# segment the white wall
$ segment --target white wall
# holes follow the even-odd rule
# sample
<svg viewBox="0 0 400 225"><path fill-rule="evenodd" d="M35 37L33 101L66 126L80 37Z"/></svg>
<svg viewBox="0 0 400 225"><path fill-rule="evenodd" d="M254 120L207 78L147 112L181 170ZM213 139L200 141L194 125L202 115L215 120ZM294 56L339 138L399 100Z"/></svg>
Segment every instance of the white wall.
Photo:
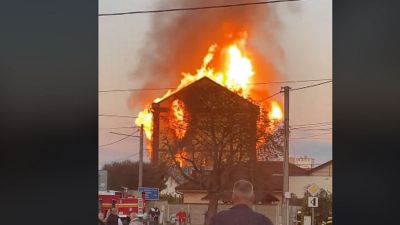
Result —
<svg viewBox="0 0 400 225"><path fill-rule="evenodd" d="M289 178L289 191L295 194L298 198L302 198L306 189L307 186L312 184L315 183L315 184L331 193L332 193L332 177L326 176L292 176L290 177Z"/></svg>

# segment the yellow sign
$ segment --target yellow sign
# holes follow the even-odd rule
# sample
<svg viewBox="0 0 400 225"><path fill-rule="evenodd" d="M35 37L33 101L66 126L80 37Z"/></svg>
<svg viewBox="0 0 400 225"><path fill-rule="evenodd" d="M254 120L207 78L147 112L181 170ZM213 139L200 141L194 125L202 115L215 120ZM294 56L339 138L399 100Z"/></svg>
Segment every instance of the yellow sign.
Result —
<svg viewBox="0 0 400 225"><path fill-rule="evenodd" d="M313 184L309 186L307 190L310 194L310 195L314 196L318 194L320 190L320 188L315 184Z"/></svg>

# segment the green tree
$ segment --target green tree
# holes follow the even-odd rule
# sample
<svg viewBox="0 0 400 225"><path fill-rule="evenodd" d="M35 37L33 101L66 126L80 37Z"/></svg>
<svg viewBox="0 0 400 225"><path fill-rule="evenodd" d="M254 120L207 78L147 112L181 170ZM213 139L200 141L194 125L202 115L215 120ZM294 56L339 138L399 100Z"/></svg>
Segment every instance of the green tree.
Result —
<svg viewBox="0 0 400 225"><path fill-rule="evenodd" d="M171 194L164 194L160 195L160 200L162 200L166 201L171 204L182 204L183 202L183 197L181 196L175 196Z"/></svg>
<svg viewBox="0 0 400 225"><path fill-rule="evenodd" d="M130 189L138 189L138 173L139 163L126 160L127 161L109 163L103 166L103 170L107 170L108 174L108 185L110 190L122 190L122 187L126 187ZM163 164L155 165L148 163L143 163L143 186L150 187L155 187L160 189L160 190L165 188L166 168Z"/></svg>
<svg viewBox="0 0 400 225"><path fill-rule="evenodd" d="M326 189L322 189L316 197L318 197L318 207L314 208L314 211L315 225L319 225L323 223L321 222L327 221L328 217L332 216L332 194L325 190ZM302 214L302 218L305 216L311 216L311 209L308 205L308 197L312 196L306 191L303 198L301 214Z"/></svg>

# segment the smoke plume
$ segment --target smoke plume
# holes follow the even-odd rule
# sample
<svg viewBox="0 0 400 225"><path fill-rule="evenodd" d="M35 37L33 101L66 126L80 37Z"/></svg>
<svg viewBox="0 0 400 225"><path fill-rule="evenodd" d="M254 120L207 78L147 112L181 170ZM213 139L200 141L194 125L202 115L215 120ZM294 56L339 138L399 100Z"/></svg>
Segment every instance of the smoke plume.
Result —
<svg viewBox="0 0 400 225"><path fill-rule="evenodd" d="M181 78L181 72L195 73L197 68L201 66L203 58L212 44L220 45L227 42L228 34L236 35L246 30L248 38L247 49L250 54L256 74L254 82L273 80L278 74L275 64L276 60L283 60L284 54L276 39L276 35L279 31L281 26L279 19L275 10L276 4L248 6L200 10L159 13L153 14L151 31L148 35L142 50L139 65L133 75L134 79L140 79L145 81L144 88L163 87L174 87L178 85ZM169 0L160 2L156 9L161 9L204 6L240 3L247 2L242 0L238 1L230 0L215 0L211 1L199 0L186 1L182 0ZM164 92L144 92L140 95L132 95L130 101L136 104L141 103L149 103L156 97L160 97Z"/></svg>

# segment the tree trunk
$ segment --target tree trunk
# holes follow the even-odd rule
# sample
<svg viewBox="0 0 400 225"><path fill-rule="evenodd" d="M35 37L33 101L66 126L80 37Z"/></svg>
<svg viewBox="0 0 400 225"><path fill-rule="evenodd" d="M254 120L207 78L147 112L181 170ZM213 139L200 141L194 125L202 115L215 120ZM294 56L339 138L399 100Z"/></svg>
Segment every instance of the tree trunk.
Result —
<svg viewBox="0 0 400 225"><path fill-rule="evenodd" d="M205 225L209 225L211 221L211 218L217 213L218 205L218 196L215 194L211 194L210 197L208 205L208 209L207 212L205 216Z"/></svg>

